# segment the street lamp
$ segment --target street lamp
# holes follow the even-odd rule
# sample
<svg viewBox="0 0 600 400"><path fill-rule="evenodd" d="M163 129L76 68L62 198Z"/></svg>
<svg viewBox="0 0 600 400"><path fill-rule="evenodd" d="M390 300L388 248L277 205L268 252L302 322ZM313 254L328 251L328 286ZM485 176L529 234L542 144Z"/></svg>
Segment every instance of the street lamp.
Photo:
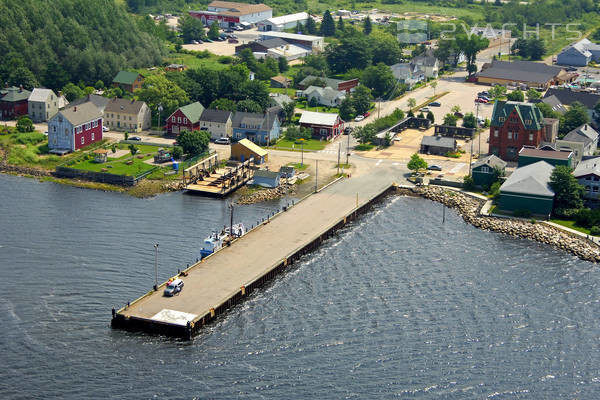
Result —
<svg viewBox="0 0 600 400"><path fill-rule="evenodd" d="M159 103L157 108L158 112L158 121L157 125L160 133L161 130L160 127L160 117L161 113L163 110L162 104L160 103Z"/></svg>
<svg viewBox="0 0 600 400"><path fill-rule="evenodd" d="M155 281L154 290L156 291L158 287L158 270L157 266L158 252L159 245L157 242L155 245L154 243L155 253Z"/></svg>

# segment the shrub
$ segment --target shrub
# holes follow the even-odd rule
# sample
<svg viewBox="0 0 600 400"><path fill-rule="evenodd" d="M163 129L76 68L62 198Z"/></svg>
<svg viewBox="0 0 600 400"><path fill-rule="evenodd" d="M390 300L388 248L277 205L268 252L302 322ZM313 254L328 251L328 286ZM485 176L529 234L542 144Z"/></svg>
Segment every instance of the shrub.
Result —
<svg viewBox="0 0 600 400"><path fill-rule="evenodd" d="M526 218L530 218L532 213L531 212L530 210L526 209L518 209L513 212L513 215L516 217Z"/></svg>
<svg viewBox="0 0 600 400"><path fill-rule="evenodd" d="M463 181L464 185L464 189L469 190L473 189L475 186L473 178L469 175L465 176L464 175Z"/></svg>
<svg viewBox="0 0 600 400"><path fill-rule="evenodd" d="M221 56L218 58L218 62L222 64L229 64L233 63L233 57L227 56Z"/></svg>
<svg viewBox="0 0 600 400"><path fill-rule="evenodd" d="M181 159L181 158L183 155L183 148L180 146L174 146L172 150L172 155L174 159Z"/></svg>
<svg viewBox="0 0 600 400"><path fill-rule="evenodd" d="M16 136L15 142L19 144L30 144L35 145L42 142L46 140L46 136L43 134L35 132L30 132L26 133L23 133Z"/></svg>
<svg viewBox="0 0 600 400"><path fill-rule="evenodd" d="M600 226L596 225L594 226L592 226L590 230L590 234L594 236L600 236Z"/></svg>
<svg viewBox="0 0 600 400"><path fill-rule="evenodd" d="M491 186L489 192L490 195L495 199L499 197L500 193L500 189L501 183L499 182L494 182Z"/></svg>

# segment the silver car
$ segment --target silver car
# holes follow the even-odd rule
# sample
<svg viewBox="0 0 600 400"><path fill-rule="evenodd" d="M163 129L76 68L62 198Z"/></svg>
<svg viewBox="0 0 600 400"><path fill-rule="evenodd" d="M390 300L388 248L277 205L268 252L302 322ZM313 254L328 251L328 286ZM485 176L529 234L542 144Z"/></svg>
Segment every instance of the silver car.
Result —
<svg viewBox="0 0 600 400"><path fill-rule="evenodd" d="M183 288L184 284L183 280L179 279L176 279L167 284L167 285L164 291L164 296L169 297L173 296L176 294L181 292Z"/></svg>

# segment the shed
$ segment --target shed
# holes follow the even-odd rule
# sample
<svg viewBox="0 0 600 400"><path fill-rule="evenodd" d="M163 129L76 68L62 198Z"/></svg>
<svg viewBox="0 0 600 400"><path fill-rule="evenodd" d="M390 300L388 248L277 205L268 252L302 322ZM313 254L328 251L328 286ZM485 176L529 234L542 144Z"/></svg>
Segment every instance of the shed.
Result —
<svg viewBox="0 0 600 400"><path fill-rule="evenodd" d="M294 167L290 166L282 166L279 171L281 175L282 178L293 178L295 175L295 171Z"/></svg>
<svg viewBox="0 0 600 400"><path fill-rule="evenodd" d="M279 186L281 176L280 172L271 171L265 170L258 170L254 172L253 181L254 185L256 185L268 188L275 188Z"/></svg>
<svg viewBox="0 0 600 400"><path fill-rule="evenodd" d="M104 149L98 149L93 152L94 154L94 161L97 163L105 163L107 160L108 150Z"/></svg>
<svg viewBox="0 0 600 400"><path fill-rule="evenodd" d="M552 211L554 198L555 194L549 185L550 179L554 166L544 161L537 161L539 162L522 167L516 169L500 188L499 209L508 211L527 210L534 214L548 216Z"/></svg>
<svg viewBox="0 0 600 400"><path fill-rule="evenodd" d="M490 155L480 159L472 165L472 176L474 184L481 187L486 187L490 185L493 181L495 176L494 171L496 169L503 171L506 167L507 163L498 157L494 155Z"/></svg>
<svg viewBox="0 0 600 400"><path fill-rule="evenodd" d="M457 143L456 139L447 137L437 136L424 136L421 143L420 152L425 154L429 154L444 155L449 152L455 152L457 149Z"/></svg>
<svg viewBox="0 0 600 400"><path fill-rule="evenodd" d="M247 139L243 139L231 145L231 159L237 160L243 162L249 160L250 158L254 158L254 164L261 164L268 160L268 152L264 149Z"/></svg>

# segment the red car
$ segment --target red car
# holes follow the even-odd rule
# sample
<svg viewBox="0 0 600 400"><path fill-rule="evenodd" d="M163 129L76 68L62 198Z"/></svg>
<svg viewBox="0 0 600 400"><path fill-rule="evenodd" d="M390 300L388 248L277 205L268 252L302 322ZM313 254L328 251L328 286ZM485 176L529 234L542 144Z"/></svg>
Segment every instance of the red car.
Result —
<svg viewBox="0 0 600 400"><path fill-rule="evenodd" d="M488 103L488 100L482 98L478 98L474 101L477 103L481 103L485 104Z"/></svg>
<svg viewBox="0 0 600 400"><path fill-rule="evenodd" d="M370 111L369 113L368 111L363 114L363 115L365 118L369 116L370 115Z"/></svg>
<svg viewBox="0 0 600 400"><path fill-rule="evenodd" d="M229 38L228 41L228 43L239 43L239 41L238 40L233 38Z"/></svg>

